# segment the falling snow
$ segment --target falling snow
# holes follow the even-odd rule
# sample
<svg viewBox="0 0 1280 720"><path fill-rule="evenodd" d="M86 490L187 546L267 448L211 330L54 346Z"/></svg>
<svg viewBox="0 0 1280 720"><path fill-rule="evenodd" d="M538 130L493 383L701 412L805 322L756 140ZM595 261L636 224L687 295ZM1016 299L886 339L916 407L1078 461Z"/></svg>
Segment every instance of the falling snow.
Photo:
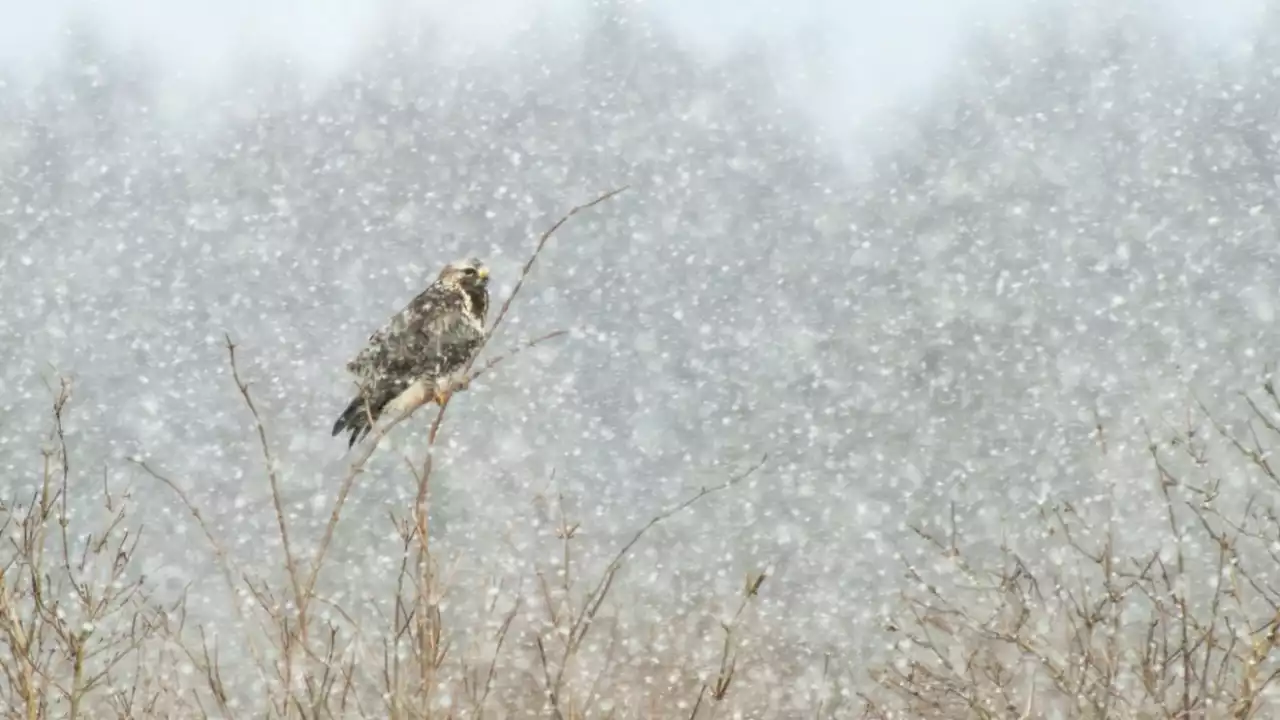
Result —
<svg viewBox="0 0 1280 720"><path fill-rule="evenodd" d="M776 658L776 718L836 693L821 665L828 654L849 677L865 675L861 662L894 657L883 619L906 581L899 553L921 527L948 533L954 515L966 540L994 559L1006 543L1053 564L1037 513L1062 504L1122 506L1130 544L1166 542L1144 432L1176 424L1195 398L1229 415L1275 356L1280 250L1274 166L1280 158L1280 13L1219 42L1194 42L1160 16L1087 2L1069 19L1052 3L1004 14L954 48L932 76L856 113L839 112L839 82L789 81L798 59L749 33L716 52L657 8L585 2L570 33L550 14L471 54L441 50L430 20L382 23L342 62L319 71L276 60L225 67L227 81L194 106L169 77L83 25L68 33L47 64L15 71L0 88L0 467L13 494L34 489L52 381L60 372L76 383L66 432L79 482L130 485L145 528L137 571L170 600L185 589L198 620L229 628L236 616L207 541L174 496L127 459L141 456L187 490L233 558L263 575L278 571L280 542L255 427L231 377L222 337L231 335L274 450L288 519L304 547L319 539L350 455L328 431L352 392L343 366L378 326L456 257L485 257L499 303L511 290L539 234L571 207L624 184L628 191L575 217L550 240L489 352L559 329L573 331L505 362L456 399L438 446L431 507L433 544L456 563L460 594L445 605L459 626L484 620L487 604L523 592L529 614L545 613L533 568L560 573L560 508L579 525L581 574L596 575L652 516L770 455L756 476L659 525L633 550L609 615L640 643L672 616L689 635L652 641L676 654L703 647L713 680L721 617L732 618L745 576L768 568L749 633ZM412 506L416 486L404 458L421 463L430 420L425 410L387 437L354 489L323 581L329 594L372 606L401 561L387 514ZM1225 489L1251 487L1252 474L1224 471ZM657 658L649 682L678 685ZM1098 423L1107 425L1109 452L1099 453Z"/></svg>

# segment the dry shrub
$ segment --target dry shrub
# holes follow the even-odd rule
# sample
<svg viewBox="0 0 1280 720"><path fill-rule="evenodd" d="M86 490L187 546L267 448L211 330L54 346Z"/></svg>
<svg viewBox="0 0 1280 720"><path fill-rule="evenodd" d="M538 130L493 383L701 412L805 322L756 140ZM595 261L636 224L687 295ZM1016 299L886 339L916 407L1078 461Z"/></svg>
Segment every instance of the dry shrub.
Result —
<svg viewBox="0 0 1280 720"><path fill-rule="evenodd" d="M1179 426L1146 435L1148 502L1119 502L1113 486L1110 501L1084 510L1063 501L1041 508L1042 539L1035 557L1004 541L995 560L979 560L965 542L953 514L948 528L915 530L929 552L907 562L902 611L887 623L896 658L871 674L877 686L862 693L867 718L1250 718L1275 716L1280 659L1275 651L1280 620L1280 593L1273 576L1280 563L1280 483L1268 448L1280 438L1280 398L1269 380L1257 395L1244 397L1247 417L1236 428L1220 422L1198 401ZM1154 507L1162 529L1141 528L1141 517ZM1108 452L1101 422L1097 429L1101 452Z"/></svg>
<svg viewBox="0 0 1280 720"><path fill-rule="evenodd" d="M113 492L106 474L98 487L75 486L62 424L69 408L70 385L64 382L57 391L39 487L28 500L0 504L5 543L0 554L0 673L0 717L26 718L85 717L559 717L668 713L704 717L711 703L726 705L739 672L741 628L766 579L763 574L748 575L731 617L711 637L689 633L702 647L674 658L648 657L650 648L627 637L625 609L608 606L627 556L652 528L708 497L728 490L760 469L763 459L716 485L703 488L638 528L596 576L578 577L579 526L558 502L553 538L555 563L536 569L532 593L503 592L500 583L485 602L486 617L475 627L449 629L442 608L450 599L452 569L442 567L426 539L427 508L394 517L402 559L392 583L392 617L371 617L325 598L318 581L330 532L312 552L321 560L305 563L296 556L282 510L277 509L282 545L290 549L274 582L238 567L182 485L146 463L135 461L148 476L169 489L205 533L245 636L188 622L185 598L165 607L155 601L137 572L139 535L130 519L129 492ZM72 489L102 500L98 513L75 515L67 500ZM219 659L228 642L246 649L253 667ZM253 401L229 347L233 373L250 409ZM670 676L656 686L649 677L659 671ZM263 444L268 468L275 467L267 442Z"/></svg>
<svg viewBox="0 0 1280 720"><path fill-rule="evenodd" d="M345 506L378 442L408 414L387 421L363 442L332 503L323 534L302 548L289 524L271 440L229 338L227 359L257 439L283 551L274 577L258 577L237 566L185 488L191 486L140 460L143 477L166 488L203 531L237 622L214 628L190 620L185 599L162 606L138 572L139 527L131 519L130 492L73 467L64 430L71 386L57 386L36 488L0 503L0 712L10 718L99 717L335 718L626 717L1130 718L1265 717L1274 712L1280 596L1269 576L1280 560L1280 483L1268 447L1280 434L1280 399L1270 381L1247 404L1247 421L1228 428L1199 405L1181 428L1149 435L1150 499L1159 512L1162 538L1145 528L1125 538L1115 493L1103 509L1060 503L1040 508L1041 539L1034 548L1004 542L993 558L966 542L954 512L941 529L919 526L916 552L903 554L907 575L899 611L886 624L892 660L869 668L865 658L823 658L820 667L797 667L785 647L752 641L755 601L769 586L765 573L747 571L736 597L705 597L722 608L671 618L658 628L615 599L627 558L653 527L755 474L764 459L654 516L596 566L584 562L582 527L560 496L545 499L546 561L526 576L461 585L457 565L431 546L429 528L434 452L450 403L436 409L424 458L411 466L417 500L391 517L398 565L386 579L387 598L372 607L356 607L326 595L321 581ZM615 193L573 210L543 235L492 327L499 325L550 236L567 218ZM559 330L528 342L469 373L473 381L526 347L560 336ZM471 624L456 626L450 598L470 596ZM97 500L95 512L73 512L70 493ZM1229 481L1232 461L1248 471L1247 482ZM231 648L249 661L224 659Z"/></svg>
<svg viewBox="0 0 1280 720"><path fill-rule="evenodd" d="M96 489L99 502L89 513L73 511L69 502L73 472L63 426L71 394L70 384L64 381L53 392L52 423L41 449L41 465L34 492L0 499L0 686L0 706L8 716L22 718L119 716L124 717L166 716L177 709L167 688L173 683L174 649L162 642L168 617L176 608L162 608L151 600L146 582L131 572L141 533L129 527L130 493L113 491L109 473L104 469Z"/></svg>

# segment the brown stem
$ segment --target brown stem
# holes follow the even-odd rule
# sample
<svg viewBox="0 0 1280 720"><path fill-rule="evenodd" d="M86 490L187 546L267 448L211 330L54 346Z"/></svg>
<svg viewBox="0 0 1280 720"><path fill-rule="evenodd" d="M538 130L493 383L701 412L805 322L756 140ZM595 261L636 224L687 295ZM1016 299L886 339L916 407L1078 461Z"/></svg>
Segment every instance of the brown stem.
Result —
<svg viewBox="0 0 1280 720"><path fill-rule="evenodd" d="M264 462L266 466L278 528L281 537L286 568L294 595L297 618L296 628L303 645L307 645L307 609L311 587L304 595L295 558L292 551L290 537L284 511L276 463L270 447L264 424L253 400L248 385L241 378L236 357L236 346L227 333L224 337L233 379L254 421ZM286 674L291 675L291 654L286 660Z"/></svg>

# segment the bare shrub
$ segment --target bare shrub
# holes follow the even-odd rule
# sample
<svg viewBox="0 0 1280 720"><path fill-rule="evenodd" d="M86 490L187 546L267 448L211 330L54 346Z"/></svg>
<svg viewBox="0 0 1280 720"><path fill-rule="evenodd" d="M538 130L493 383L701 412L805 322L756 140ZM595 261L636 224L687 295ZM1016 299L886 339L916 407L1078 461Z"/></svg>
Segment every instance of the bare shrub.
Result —
<svg viewBox="0 0 1280 720"><path fill-rule="evenodd" d="M764 459L654 515L595 569L583 567L582 525L558 491L542 502L547 560L524 579L491 578L479 624L450 628L449 597L458 592L456 566L428 542L431 458L413 467L419 502L402 516L392 515L401 562L389 579L391 614L376 617L325 598L318 581L342 504L373 449L362 448L334 503L329 528L309 554L290 535L269 436L230 341L227 354L260 448L284 553L276 577L257 577L237 567L181 484L145 462L138 466L173 494L205 534L246 633L238 640L188 621L184 602L159 606L136 571L140 529L131 517L131 489L116 489L109 472L91 473L74 464L66 440L72 386L65 381L53 389L50 422L33 488L0 503L0 699L6 718L292 717L790 717L772 702L776 683L793 682L807 669L772 667L769 648L748 649L753 602L769 584L765 573L748 573L737 598L710 598L728 607L723 614L671 619L666 628L639 627L611 600L631 551L662 522L753 475ZM1243 399L1247 417L1229 424L1197 402L1180 424L1147 434L1148 502L1164 533L1125 526L1141 514L1117 493L1090 507L1048 501L1038 513L1041 542L1025 547L1005 541L993 558L965 539L963 520L954 511L940 523L916 526L917 546L902 554L907 579L900 607L884 627L894 656L859 680L844 669L865 670L857 658L827 658L811 669L810 716L896 718L1256 718L1275 712L1280 594L1271 575L1280 561L1280 481L1269 448L1280 434L1280 397L1270 381ZM254 666L228 667L222 654L227 642L243 642ZM1118 452L1098 422L1099 453ZM68 501L73 494L98 500L91 513ZM654 634L686 638L655 652ZM440 434L447 403L431 422L430 443Z"/></svg>
<svg viewBox="0 0 1280 720"><path fill-rule="evenodd" d="M169 613L178 608L159 608L150 601L146 580L131 573L141 533L127 522L131 504L131 491L113 489L110 473L73 468L65 431L72 386L65 379L53 390L52 421L41 450L41 463L33 492L0 498L0 695L0 706L7 717L32 719L50 717L98 717L107 712L128 718L173 712L180 704L169 690L172 649L159 642ZM73 509L68 500L73 492L79 497L96 495L99 502L91 513Z"/></svg>
<svg viewBox="0 0 1280 720"><path fill-rule="evenodd" d="M615 596L631 554L654 527L754 476L764 458L662 510L594 563L571 503L552 487L539 506L544 558L523 577L463 577L459 556L431 544L431 485L450 400L434 411L422 459L409 463L415 502L387 519L395 533L384 551L400 560L377 587L383 600L368 607L327 595L323 581L346 504L379 442L415 409L383 422L359 447L329 506L323 531L313 543L302 542L289 524L279 463L235 344L227 338L227 358L262 464L282 554L265 577L238 566L188 491L191 484L146 461L133 461L149 481L167 489L203 533L228 595L237 633L191 621L185 598L161 606L137 570L140 527L132 514L131 489L117 489L111 475L74 467L65 437L72 388L64 380L53 392L51 419L33 488L0 500L0 701L5 717L431 718L530 717L790 717L803 696L811 717L942 718L1254 718L1275 713L1280 600L1271 572L1280 562L1280 480L1269 449L1280 434L1280 397L1270 381L1243 399L1244 420L1224 423L1197 402L1180 425L1149 431L1144 444L1149 491L1137 507L1130 488L1089 506L1049 501L1039 508L1034 542L1009 540L990 553L967 541L955 508L942 522L914 527L919 543L901 553L907 577L900 604L883 628L892 648L890 661L867 668L863 658L822 657L820 667L802 668L785 649L752 642L755 601L771 586L766 570L751 569L734 597L704 597L724 610L670 618L660 627L634 619ZM489 332L497 329L553 233L574 214L612 197L617 191L573 210L542 235ZM566 334L556 329L468 369L470 383L524 349ZM1098 421L1098 448L1104 457L1118 450ZM458 595L470 600L470 625L449 602ZM1158 531L1135 524L1140 515L1158 520ZM799 685L782 707L778 699L787 684ZM250 663L225 659L233 645ZM91 513L69 497L95 499Z"/></svg>
<svg viewBox="0 0 1280 720"><path fill-rule="evenodd" d="M886 624L896 651L894 659L871 673L878 687L863 694L865 716L883 718L1268 718L1277 711L1275 682L1280 666L1275 650L1280 619L1280 596L1273 577L1280 555L1280 484L1268 448L1280 438L1280 398L1268 380L1257 397L1246 396L1249 417L1231 429L1197 402L1180 426L1147 435L1149 505L1162 519L1164 537L1133 537L1124 527L1142 515L1142 506L1115 507L1114 501L1086 510L1064 502L1044 506L1039 515L1045 541L1037 558L1003 543L996 561L975 558L952 515L950 528L916 531L929 552L905 560L908 583L902 594L903 609ZM1098 424L1099 449L1107 453L1103 427ZM1137 552L1120 548L1147 545Z"/></svg>

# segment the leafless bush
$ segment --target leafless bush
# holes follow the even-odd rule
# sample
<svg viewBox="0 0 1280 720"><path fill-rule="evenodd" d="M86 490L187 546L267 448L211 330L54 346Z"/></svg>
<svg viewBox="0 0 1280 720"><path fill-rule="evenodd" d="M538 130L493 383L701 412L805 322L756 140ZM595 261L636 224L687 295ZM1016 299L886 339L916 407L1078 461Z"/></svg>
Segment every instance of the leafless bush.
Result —
<svg viewBox="0 0 1280 720"><path fill-rule="evenodd" d="M53 392L52 417L34 487L0 503L0 702L6 717L428 718L433 717L791 717L774 703L775 685L808 674L811 717L942 718L1253 718L1275 713L1280 594L1271 576L1280 559L1280 480L1269 450L1280 434L1280 397L1270 381L1246 399L1246 422L1222 423L1201 404L1179 426L1147 434L1150 498L1165 536L1127 532L1116 520L1130 512L1115 493L1102 505L1045 504L1038 515L1042 532L1034 548L1005 541L993 558L966 542L961 517L916 528L920 544L902 555L907 579L899 609L885 624L893 657L859 682L847 670L867 671L862 658L824 658L820 668L793 668L772 649L751 645L754 601L770 586L765 572L748 572L737 597L706 597L728 609L654 629L629 624L614 595L631 552L656 525L754 475L764 459L656 514L594 568L587 562L581 525L564 496L552 488L539 506L547 559L523 579L492 578L486 591L458 587L457 561L432 545L429 521L436 447L452 401L434 411L422 460L410 463L415 503L390 517L399 564L384 578L389 598L371 612L326 596L322 581L346 503L381 439L410 413L390 419L366 438L337 488L323 532L314 543L301 543L288 522L278 461L235 345L227 338L227 363L251 425L280 540L281 556L265 576L240 568L186 489L192 485L141 459L135 465L186 510L207 541L243 637L192 621L184 598L161 606L137 571L140 528L131 514L130 491L114 488L110 474L74 469L64 431L72 389L65 380ZM541 237L489 332L500 324L553 232L576 213L612 196L576 208ZM448 600L459 592L483 598L480 625L452 626ZM468 370L472 382L525 348L565 334L555 330ZM684 642L656 654L645 640L645 633L687 634ZM250 659L249 665L224 659L232 643ZM1114 452L1099 421L1098 444L1102 455ZM91 514L69 497L97 499Z"/></svg>
<svg viewBox="0 0 1280 720"><path fill-rule="evenodd" d="M1158 508L1167 536L1146 540L1147 550L1129 552L1124 523L1141 515L1142 507L1108 505L1099 512L1059 502L1040 511L1047 557L1031 558L1005 542L995 563L976 560L954 519L942 530L916 529L931 554L907 561L903 609L886 627L895 640L896 659L872 673L878 687L863 694L866 716L884 718L1268 718L1277 712L1277 630L1280 626L1280 594L1273 577L1280 560L1280 482L1268 448L1280 438L1280 398L1269 380L1256 397L1246 396L1250 416L1235 429L1219 421L1200 403L1179 427L1147 435L1150 507ZM1104 454L1108 448L1099 422L1099 444Z"/></svg>
<svg viewBox="0 0 1280 720"><path fill-rule="evenodd" d="M237 567L181 484L145 462L138 465L176 496L205 534L231 595L251 602L237 605L254 668L228 668L221 654L227 640L188 620L184 602L159 606L135 571L139 531L130 518L130 491L112 488L111 476L74 468L65 435L72 388L66 381L54 389L50 424L35 488L0 505L4 544L0 560L0 701L7 717L302 717L780 717L759 685L776 677L762 671L743 681L743 637L753 601L767 584L765 574L750 574L717 629L697 635L681 656L655 660L626 649L628 628L607 610L626 558L651 528L708 497L728 490L760 468L759 462L656 515L615 551L600 571L583 575L580 524L558 492L542 503L549 560L524 587L500 579L485 603L486 620L478 627L450 628L444 607L455 575L428 541L431 463L413 467L419 502L403 516L393 516L402 561L391 579L393 613L372 621L331 601L318 588L332 526L306 558L285 521L270 440L229 342L228 359L255 431L284 549L278 577L259 578ZM1047 504L1039 514L1044 540L1038 558L1006 542L995 559L975 552L954 512L940 528L916 527L923 554L903 554L908 581L885 633L894 640L894 658L856 687L825 658L809 708L814 717L937 718L1255 718L1275 712L1280 595L1271 576L1280 559L1280 481L1268 447L1280 434L1280 399L1271 381L1246 399L1247 421L1229 425L1198 404L1179 427L1150 433L1145 447L1152 478L1149 495L1168 536L1128 538L1115 520L1129 512L1114 495L1100 507ZM371 450L364 448L335 500L331 526ZM77 511L71 494L99 499L96 512ZM433 420L429 442L440 433L447 403ZM1099 448L1109 452L1100 422ZM845 700L856 689L861 708Z"/></svg>
<svg viewBox="0 0 1280 720"><path fill-rule="evenodd" d="M141 532L126 521L130 511L130 493L112 489L110 473L73 469L64 427L71 395L71 384L63 379L53 393L52 422L41 451L41 463L34 490L0 499L0 707L7 717L32 719L50 717L97 717L106 712L129 718L168 713L176 708L166 657L172 650L157 642L169 615L178 608L161 608L151 602L145 580L130 573ZM99 503L94 512L74 511L69 503L70 494L98 496Z"/></svg>

